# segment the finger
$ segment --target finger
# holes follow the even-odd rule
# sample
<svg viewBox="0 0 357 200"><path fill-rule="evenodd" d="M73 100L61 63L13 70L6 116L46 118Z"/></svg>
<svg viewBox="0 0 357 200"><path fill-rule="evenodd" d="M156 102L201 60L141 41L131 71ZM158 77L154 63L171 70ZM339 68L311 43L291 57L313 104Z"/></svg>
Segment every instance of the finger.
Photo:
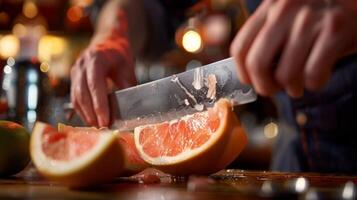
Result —
<svg viewBox="0 0 357 200"><path fill-rule="evenodd" d="M116 63L109 71L109 76L115 84L116 87L122 89L122 88L126 88L137 84L136 80L134 63L134 59L131 52L130 47L127 40L121 40L120 45L115 49L113 54L118 56L113 57L107 54L102 57L105 59L115 59L116 61L112 60L114 61L111 62Z"/></svg>
<svg viewBox="0 0 357 200"><path fill-rule="evenodd" d="M312 90L317 90L322 88L326 83L329 79L331 74L331 70L340 55L339 43L342 39L339 34L342 27L340 27L341 14L339 11L333 10L328 13L324 19L323 23L323 27L309 56L304 73L305 77L305 85L307 89Z"/></svg>
<svg viewBox="0 0 357 200"><path fill-rule="evenodd" d="M308 7L303 7L297 15L287 42L285 46L275 74L275 78L279 85L283 87L290 97L299 97L303 95L304 88L303 75L303 69L315 39L318 33L318 25L315 15L312 10Z"/></svg>
<svg viewBox="0 0 357 200"><path fill-rule="evenodd" d="M70 90L70 98L74 109L77 114L82 120L86 121L85 117L76 99L76 96L79 96L75 94L75 89L74 85L76 85L75 79L72 79L72 82ZM77 72L73 72L75 71L75 67L72 67L71 74L75 74Z"/></svg>
<svg viewBox="0 0 357 200"><path fill-rule="evenodd" d="M105 71L104 71L100 69L101 65L96 59L93 59L93 61L88 67L86 75L87 82L90 93L97 122L100 127L107 126L109 125L109 106L107 92L106 76Z"/></svg>
<svg viewBox="0 0 357 200"><path fill-rule="evenodd" d="M247 55L246 62L247 71L253 84L253 85L257 92L264 96L268 96L271 95L279 89L278 85L275 81L273 71L274 59L277 58L286 39L288 32L291 26L290 20L295 14L296 7L295 5L296 1L277 1L270 9L268 14L267 19L264 25L258 34L251 47Z"/></svg>
<svg viewBox="0 0 357 200"><path fill-rule="evenodd" d="M90 125L96 126L97 124L96 118L93 109L90 93L88 89L85 73L85 70L81 70L77 68L77 70L73 70L71 75L72 77L72 87L71 85L72 91L73 99L72 101L77 103L78 107L77 111L81 114L84 120Z"/></svg>
<svg viewBox="0 0 357 200"><path fill-rule="evenodd" d="M245 60L250 47L254 40L264 23L269 6L275 1L269 0L265 0L243 26L238 33L232 43L230 48L230 52L231 56L235 58L237 65L237 69L238 77L240 81L247 84L251 83L249 76L246 71Z"/></svg>
<svg viewBox="0 0 357 200"><path fill-rule="evenodd" d="M78 116L87 123L85 119L85 117L81 109L80 108L80 107L77 101L75 99L74 101L72 100L73 107Z"/></svg>

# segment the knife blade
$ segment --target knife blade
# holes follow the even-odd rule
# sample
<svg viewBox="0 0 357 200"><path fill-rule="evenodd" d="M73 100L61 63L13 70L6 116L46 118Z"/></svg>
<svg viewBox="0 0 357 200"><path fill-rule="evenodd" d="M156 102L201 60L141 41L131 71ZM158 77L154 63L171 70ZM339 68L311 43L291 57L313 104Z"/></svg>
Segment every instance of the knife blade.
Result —
<svg viewBox="0 0 357 200"><path fill-rule="evenodd" d="M112 128L119 129L120 131L131 130L138 126L153 123L157 123L178 118L196 112L204 110L208 107L212 107L217 100L221 98L227 98L235 105L239 105L249 103L255 101L257 97L255 92L251 86L243 84L237 79L236 65L233 58L229 58L190 70L164 78L133 87L117 91L114 94L111 98L111 104Z"/></svg>

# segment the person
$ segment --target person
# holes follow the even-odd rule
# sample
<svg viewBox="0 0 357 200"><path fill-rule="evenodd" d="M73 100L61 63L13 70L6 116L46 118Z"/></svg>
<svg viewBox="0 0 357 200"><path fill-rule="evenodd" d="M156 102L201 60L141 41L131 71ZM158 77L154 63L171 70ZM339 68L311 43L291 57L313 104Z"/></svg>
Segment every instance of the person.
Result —
<svg viewBox="0 0 357 200"><path fill-rule="evenodd" d="M108 126L110 122L110 116L107 93L113 85L116 89L120 89L135 85L136 81L134 70L134 56L139 57L147 63L158 57L174 45L169 39L174 37L175 30L185 18L183 10L195 4L195 0L176 1L166 0L132 0L128 1L122 0L94 1L91 12L96 24L95 31L88 46L76 61L71 70L71 101L76 112L88 125L97 126ZM183 12L175 12L178 10Z"/></svg>
<svg viewBox="0 0 357 200"><path fill-rule="evenodd" d="M237 65L238 77L243 83L250 84L254 87L257 93L263 96L272 96L276 95L281 102L284 117L297 131L292 134L279 134L278 143L273 161L273 169L285 171L311 171L353 173L357 172L357 127L356 107L357 101L357 59L353 54L357 53L357 2L353 0L263 0L239 31L231 44L230 53L235 58ZM109 122L108 101L106 95L107 85L105 79L110 77L118 88L130 86L135 84L133 61L133 54L138 55L142 53L145 45L151 36L147 35L145 31L150 27L150 23L141 23L147 6L138 0L135 0L124 6L120 1L107 2L100 13L95 34L91 43L87 49L77 61L71 72L72 85L71 90L71 98L77 112L91 125L107 126ZM135 12L129 12L136 6Z"/></svg>
<svg viewBox="0 0 357 200"><path fill-rule="evenodd" d="M285 91L288 95L277 93L283 111L282 116L297 130L292 134L280 133L275 149L272 168L281 171L310 171L339 173L357 173L357 167L357 129L356 125L357 121L356 113L357 109L357 59L356 55L357 51L357 2L352 0L264 0L238 33L231 45L231 55L236 57L238 76L242 82L253 85L256 91L262 96L271 96L281 90Z"/></svg>

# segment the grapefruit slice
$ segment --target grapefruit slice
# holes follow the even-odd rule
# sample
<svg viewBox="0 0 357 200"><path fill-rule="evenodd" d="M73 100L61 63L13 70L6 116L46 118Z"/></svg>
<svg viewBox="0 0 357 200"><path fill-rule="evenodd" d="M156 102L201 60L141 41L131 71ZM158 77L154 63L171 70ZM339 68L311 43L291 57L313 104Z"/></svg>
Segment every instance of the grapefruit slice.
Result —
<svg viewBox="0 0 357 200"><path fill-rule="evenodd" d="M125 164L124 171L121 176L130 176L138 173L149 167L150 167L150 165L142 159L137 150L135 144L134 138L134 134L131 132L120 132L122 133L118 133L119 139L120 144L121 144L124 150L125 160Z"/></svg>
<svg viewBox="0 0 357 200"><path fill-rule="evenodd" d="M39 172L50 180L57 181L66 185L74 188L91 186L97 184L106 182L111 180L121 173L124 165L123 150L121 146L117 141L117 134L107 130L93 131L89 130L73 131L58 131L46 123L36 122L32 132L30 144L30 149L31 157L35 165Z"/></svg>
<svg viewBox="0 0 357 200"><path fill-rule="evenodd" d="M214 106L206 111L185 116L181 119L157 124L146 125L135 128L134 133L135 144L142 158L147 162L157 168L165 172L176 175L201 174L208 174L216 172L224 168L236 158L246 145L247 141L246 135L238 119L234 113L231 105L229 101L225 99L220 99Z"/></svg>
<svg viewBox="0 0 357 200"><path fill-rule="evenodd" d="M135 146L134 138L134 134L131 132L123 132L115 131L117 134L119 143L122 145L124 152L124 159L125 163L123 171L120 176L128 176L136 174L140 172L149 167L151 166L143 160L140 156ZM109 129L104 128L98 129L94 127L75 127L59 123L58 126L58 131L61 132L69 132L67 131L76 132L86 132L97 133L100 131L107 130ZM117 156L121 156L123 155L119 155Z"/></svg>

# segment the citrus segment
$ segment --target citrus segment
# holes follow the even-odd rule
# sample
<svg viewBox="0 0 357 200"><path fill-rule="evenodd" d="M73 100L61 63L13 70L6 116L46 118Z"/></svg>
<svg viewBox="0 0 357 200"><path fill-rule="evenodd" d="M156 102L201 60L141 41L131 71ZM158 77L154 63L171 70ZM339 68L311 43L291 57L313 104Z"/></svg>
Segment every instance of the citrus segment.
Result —
<svg viewBox="0 0 357 200"><path fill-rule="evenodd" d="M42 140L42 149L46 156L52 159L59 161L67 161L72 160L81 156L87 152L94 147L98 140L100 135L87 132L74 132L76 131L59 132L50 126L45 126L43 131ZM85 134L85 137L82 135Z"/></svg>
<svg viewBox="0 0 357 200"><path fill-rule="evenodd" d="M132 175L138 173L148 167L149 167L149 164L144 161L140 156L135 146L134 138L134 134L131 132L121 132L115 131L117 134L119 143L123 147L124 153L124 158L125 164L122 174L121 172L121 176L127 176ZM75 132L73 133L80 132L93 133L97 133L101 131L108 130L110 130L106 128L102 128L98 129L94 127L74 127L60 123L58 125L58 131L63 132ZM117 156L121 156L123 155L119 155Z"/></svg>
<svg viewBox="0 0 357 200"><path fill-rule="evenodd" d="M206 174L215 172L225 167L237 157L247 143L247 139L238 119L233 112L232 107L228 100L222 99L217 102L213 108L210 108L206 111L185 116L178 120L142 126L138 127L134 130L135 136L135 144L141 156L145 161L166 172L179 175L194 174Z"/></svg>
<svg viewBox="0 0 357 200"><path fill-rule="evenodd" d="M82 187L89 186L109 181L121 173L124 165L123 154L123 150L121 146L117 141L117 135L111 131L105 130L95 132L77 131L70 131L70 130L59 132L49 125L41 122L36 122L32 132L30 147L31 157L39 172L51 180L58 181L71 187Z"/></svg>

